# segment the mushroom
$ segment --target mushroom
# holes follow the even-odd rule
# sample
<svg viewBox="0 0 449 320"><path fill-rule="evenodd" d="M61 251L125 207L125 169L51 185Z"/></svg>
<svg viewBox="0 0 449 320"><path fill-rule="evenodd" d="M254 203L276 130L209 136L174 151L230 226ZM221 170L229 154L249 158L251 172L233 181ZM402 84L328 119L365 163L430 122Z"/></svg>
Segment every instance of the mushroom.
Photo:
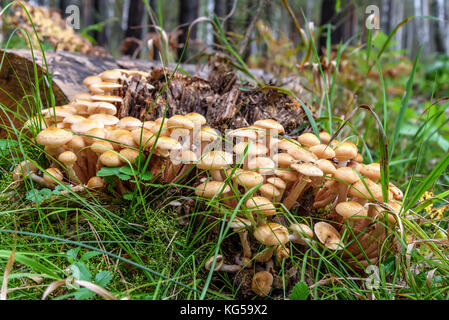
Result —
<svg viewBox="0 0 449 320"><path fill-rule="evenodd" d="M353 143L349 141L345 141L335 147L335 158L337 159L338 163L337 167L340 167L345 166L348 161L357 157L358 150L356 145Z"/></svg>
<svg viewBox="0 0 449 320"><path fill-rule="evenodd" d="M260 271L256 273L255 273L253 277L251 287L253 292L259 296L264 297L270 292L272 284L273 284L273 277L271 273L266 271Z"/></svg>
<svg viewBox="0 0 449 320"><path fill-rule="evenodd" d="M292 223L289 228L289 229L293 232L289 234L289 239L291 242L299 244L304 245L308 244L308 241L313 238L314 234L312 229L307 225L306 224Z"/></svg>
<svg viewBox="0 0 449 320"><path fill-rule="evenodd" d="M300 163L296 164L292 164L291 167L296 170L298 174L297 177L297 181L292 188L292 190L286 198L285 197L283 204L288 211L298 199L301 195L305 188L311 181L308 177L318 177L323 176L323 172L316 166L310 163Z"/></svg>
<svg viewBox="0 0 449 320"><path fill-rule="evenodd" d="M200 169L206 170L210 171L210 173L214 180L223 182L224 178L221 172L223 169L228 167L232 162L232 154L222 151L211 151L206 153L198 163L197 166Z"/></svg>
<svg viewBox="0 0 449 320"><path fill-rule="evenodd" d="M237 142L234 148L234 150L239 157L243 154L246 147L251 140L254 144L258 137L258 133L253 129L255 128L246 127L237 129L228 132L228 136L232 138L237 138ZM248 154L243 161L243 169L246 170L248 169L248 164L250 156L250 150L248 150ZM238 163L241 164L240 160Z"/></svg>
<svg viewBox="0 0 449 320"><path fill-rule="evenodd" d="M272 176L274 177L267 178L267 182L272 185L279 191L279 195L277 197L275 194L275 198L274 201L276 202L280 202L287 186L287 184L281 178Z"/></svg>
<svg viewBox="0 0 449 320"><path fill-rule="evenodd" d="M70 174L71 177L77 178L77 174L75 173L74 166L77 160L77 157L75 153L71 151L65 151L59 155L58 160L64 164Z"/></svg>
<svg viewBox="0 0 449 320"><path fill-rule="evenodd" d="M94 176L89 179L87 183L87 188L92 189L101 189L105 187L105 182L103 178L102 177Z"/></svg>
<svg viewBox="0 0 449 320"><path fill-rule="evenodd" d="M298 142L303 146L307 148L309 148L313 146L318 145L321 143L320 140L315 134L311 133L304 133L297 137Z"/></svg>
<svg viewBox="0 0 449 320"><path fill-rule="evenodd" d="M231 191L231 188L223 182L215 181L209 181L202 183L196 187L195 192L196 195L210 199L214 199L215 198L219 199L223 195Z"/></svg>
<svg viewBox="0 0 449 320"><path fill-rule="evenodd" d="M366 218L368 214L366 209L362 205L357 202L351 201L346 202L342 202L338 204L335 208L336 212L343 218L343 220L348 222L348 226L356 232L360 232L361 228L360 227L364 224L357 223L361 220Z"/></svg>
<svg viewBox="0 0 449 320"><path fill-rule="evenodd" d="M265 224L264 218L270 216L275 215L276 213L276 209L272 202L268 199L264 197L259 196L255 196L248 199L245 204L246 208L250 211L252 215L256 216L258 225Z"/></svg>
<svg viewBox="0 0 449 320"><path fill-rule="evenodd" d="M211 270L214 260L215 262L214 271L233 272L237 272L241 269L241 265L228 265L224 263L224 258L222 255L218 254L215 259L214 255L206 261L205 266L206 270Z"/></svg>
<svg viewBox="0 0 449 320"><path fill-rule="evenodd" d="M331 250L339 250L344 248L340 235L336 229L331 225L325 222L317 222L314 227L314 231L319 241L326 247Z"/></svg>
<svg viewBox="0 0 449 320"><path fill-rule="evenodd" d="M249 260L251 257L251 247L248 238L248 231L246 227L251 226L251 222L248 220L243 218L237 217L230 223L230 227L234 230L233 231L238 233L242 246L244 258L247 258L244 260Z"/></svg>
<svg viewBox="0 0 449 320"><path fill-rule="evenodd" d="M48 187L53 188L60 182L63 180L63 175L59 169L57 168L47 168L43 175L43 179Z"/></svg>
<svg viewBox="0 0 449 320"><path fill-rule="evenodd" d="M264 131L262 136L265 140L265 144L267 149L268 149L269 155L273 155L274 153L272 149L271 148L271 142L273 138L284 132L284 128L280 123L275 120L271 119L265 119L263 120L258 120L254 123L254 127L263 129ZM259 135L260 137L260 132Z"/></svg>
<svg viewBox="0 0 449 320"><path fill-rule="evenodd" d="M256 239L267 247L269 247L261 253L256 254L255 260L259 262L266 262L270 260L276 247L280 245L285 245L289 240L289 236L287 228L279 224L270 222L270 223L260 225L255 229L253 234Z"/></svg>
<svg viewBox="0 0 449 320"><path fill-rule="evenodd" d="M289 248L282 246L277 246L274 253L275 257L275 260L278 265L281 265L283 261L284 260L288 258L290 254L290 252Z"/></svg>

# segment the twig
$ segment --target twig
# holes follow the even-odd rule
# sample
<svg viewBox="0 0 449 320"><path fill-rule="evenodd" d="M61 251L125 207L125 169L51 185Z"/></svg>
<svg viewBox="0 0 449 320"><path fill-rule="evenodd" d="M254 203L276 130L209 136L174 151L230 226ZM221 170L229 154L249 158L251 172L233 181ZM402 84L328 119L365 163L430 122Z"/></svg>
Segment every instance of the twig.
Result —
<svg viewBox="0 0 449 320"><path fill-rule="evenodd" d="M260 17L262 13L263 7L264 7L267 0L259 0L258 8L257 9L248 27L245 35L241 42L239 47L240 47L238 52L241 57L245 51L248 45L249 40L254 29L255 24L256 22Z"/></svg>

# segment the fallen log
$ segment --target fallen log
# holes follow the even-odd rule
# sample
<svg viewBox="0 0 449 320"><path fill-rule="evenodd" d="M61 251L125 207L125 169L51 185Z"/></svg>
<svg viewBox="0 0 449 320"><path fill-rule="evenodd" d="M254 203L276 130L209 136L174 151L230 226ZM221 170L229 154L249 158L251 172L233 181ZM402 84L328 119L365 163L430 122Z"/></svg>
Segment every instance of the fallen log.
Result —
<svg viewBox="0 0 449 320"><path fill-rule="evenodd" d="M135 78L116 93L122 96L125 102L119 110L120 118L128 115L148 120L162 116L164 108L168 105L167 116L195 112L203 114L211 125L223 130L227 128L241 127L253 123L256 119L273 118L283 124L287 132L297 134L306 129L308 122L305 113L298 102L289 96L272 88L255 87L241 83L242 75L235 73L223 58L214 58L209 64L200 68L195 65L181 65L184 74L179 73L170 81L163 95L156 99L166 84L167 74L174 70L176 65L171 63L166 70L158 62L133 59L115 59L111 57L102 57L62 51L45 52L46 64L40 52L34 52L34 58L29 50L0 50L0 54L3 62L0 67L0 102L2 106L2 136L6 135L5 129L13 125L18 129L27 118L27 114L34 114L39 107L45 108L51 105L48 84L42 81L42 76L47 70L52 80L52 90L56 106L69 103L75 94L88 91L82 82L85 77L100 73L106 70L119 68L150 71L151 76L146 79ZM26 98L35 95L35 76L33 59L35 62L40 91L42 106L33 99ZM257 77L266 79L270 76L259 70L252 70ZM157 89L149 93L144 89L147 82Z"/></svg>

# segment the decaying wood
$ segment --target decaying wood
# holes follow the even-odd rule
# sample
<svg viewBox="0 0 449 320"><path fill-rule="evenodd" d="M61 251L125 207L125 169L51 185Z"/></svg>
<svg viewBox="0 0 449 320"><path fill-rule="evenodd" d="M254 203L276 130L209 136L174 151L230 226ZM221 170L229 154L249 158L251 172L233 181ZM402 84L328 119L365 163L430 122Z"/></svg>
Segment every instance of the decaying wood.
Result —
<svg viewBox="0 0 449 320"><path fill-rule="evenodd" d="M284 125L288 133L293 132L307 123L306 116L298 102L287 95L272 89L261 89L244 84L245 78L231 70L222 59L216 59L201 68L195 65L182 65L182 69L192 76L186 76L180 73L175 74L164 92L160 94L176 65L172 64L165 69L157 62L132 59L115 60L111 57L102 57L60 51L45 53L47 65L53 81L52 88L56 105L65 105L77 93L86 92L87 88L83 86L82 81L87 76L97 74L109 69L121 68L150 71L151 77L147 79L133 77L120 92L126 101L119 111L119 116L129 115L144 119L153 119L162 116L167 105L167 116L192 112L197 112L206 116L210 126L222 129L246 126L259 119L268 118L276 119ZM34 102L28 103L24 96L31 94L34 82L33 59L30 50L0 50L0 55L4 58L0 71L0 102L12 111L2 115L3 125L11 126L9 118L18 129L25 119L25 112L32 114L37 107ZM45 73L46 68L40 53L35 51L38 79ZM49 107L48 88L42 81L40 84L43 107ZM257 70L252 70L257 77L267 79L269 75ZM22 120L14 115L15 110L21 110ZM149 84L156 89L151 90Z"/></svg>

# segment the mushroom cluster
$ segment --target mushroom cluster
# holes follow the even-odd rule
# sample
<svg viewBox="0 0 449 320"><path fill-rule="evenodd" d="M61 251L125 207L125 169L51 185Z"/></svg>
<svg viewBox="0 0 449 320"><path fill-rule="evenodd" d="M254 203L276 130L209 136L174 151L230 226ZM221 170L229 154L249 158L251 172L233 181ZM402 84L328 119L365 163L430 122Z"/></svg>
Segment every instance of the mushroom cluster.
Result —
<svg viewBox="0 0 449 320"><path fill-rule="evenodd" d="M349 141L331 140L330 134L324 131L318 135L306 132L295 138L286 136L282 125L274 119L259 119L250 126L227 131L223 138L219 131L208 126L205 117L197 113L192 113L145 121L127 116L118 118L119 111L123 106L123 97L118 94L124 82L134 77L148 78L147 72L113 69L84 79L83 83L90 91L78 94L66 105L46 109L24 125L32 131L37 128L35 141L44 147L50 166L41 174L29 160L17 165L13 173L15 181L27 177L50 189L63 182L76 191L87 189L105 189L106 183L97 173L104 167L136 166L137 159L141 157L150 162L159 164L154 178L165 183L182 183L193 172L200 182L194 184L196 197L207 199L208 204L214 203L216 215L226 218L230 229L240 237L241 253L234 263L227 265L223 256L210 257L204 267L216 271L237 272L254 264L256 272L253 281L253 291L260 296L267 295L273 282L274 262L279 265L290 256L291 244L308 245L321 243L328 250L341 250L341 256L351 265L366 266L377 262L380 247L388 232L388 227L394 227L401 205L402 191L393 184L389 185L388 201L384 201L380 183L380 165L376 163L364 164L356 145ZM314 203L306 214L325 209L327 221L320 221L313 224L288 223L282 218L286 212L295 213L302 202L305 194L312 197ZM119 180L117 191L123 194L128 189Z"/></svg>

